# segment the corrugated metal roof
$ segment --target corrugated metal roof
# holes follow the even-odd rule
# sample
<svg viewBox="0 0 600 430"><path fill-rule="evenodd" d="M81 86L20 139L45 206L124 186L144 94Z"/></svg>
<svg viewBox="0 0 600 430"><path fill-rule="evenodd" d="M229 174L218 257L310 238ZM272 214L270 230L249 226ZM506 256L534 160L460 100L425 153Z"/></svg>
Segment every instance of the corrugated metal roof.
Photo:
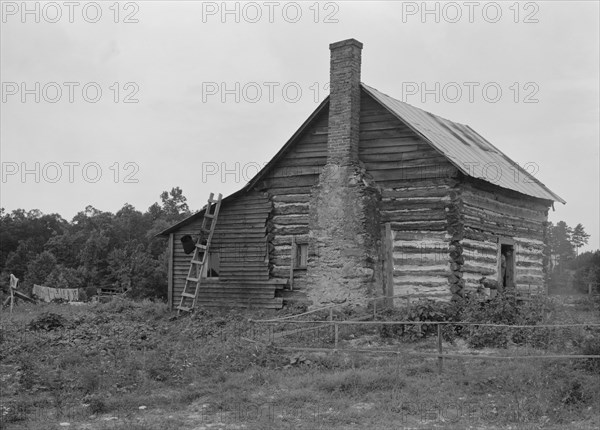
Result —
<svg viewBox="0 0 600 430"><path fill-rule="evenodd" d="M468 126L450 121L395 99L364 84L360 84L366 91L427 141L466 175L484 180L498 186L519 192L523 194L543 199L566 203L563 199L551 191L547 187Z"/></svg>

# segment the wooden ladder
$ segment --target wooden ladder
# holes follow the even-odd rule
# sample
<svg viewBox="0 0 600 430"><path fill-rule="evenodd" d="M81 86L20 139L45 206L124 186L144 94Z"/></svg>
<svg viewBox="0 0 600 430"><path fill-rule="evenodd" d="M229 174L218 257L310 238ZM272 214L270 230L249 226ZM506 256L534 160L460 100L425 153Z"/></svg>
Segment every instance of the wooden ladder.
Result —
<svg viewBox="0 0 600 430"><path fill-rule="evenodd" d="M182 294L179 306L177 308L177 316L182 311L191 312L194 308L199 290L202 280L203 271L208 261L208 255L221 204L222 196L220 193L215 201L214 194L211 193L208 200L199 234L192 257L188 274Z"/></svg>

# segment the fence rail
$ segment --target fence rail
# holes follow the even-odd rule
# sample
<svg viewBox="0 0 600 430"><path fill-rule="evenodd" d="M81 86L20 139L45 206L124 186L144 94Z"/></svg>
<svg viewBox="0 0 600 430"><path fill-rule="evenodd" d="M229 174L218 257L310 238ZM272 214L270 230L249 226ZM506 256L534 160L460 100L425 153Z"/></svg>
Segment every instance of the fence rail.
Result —
<svg viewBox="0 0 600 430"><path fill-rule="evenodd" d="M525 351L534 353L502 355L456 353L452 351L444 351L444 330L469 327L471 336L478 330L485 328L502 329L501 333L511 339L522 330L521 335L529 334L536 330L566 330L573 336L572 329L596 331L595 337L600 335L600 324L594 323L524 325L493 324L489 323L437 321L385 321L333 320L330 315L330 320L254 320L255 323L269 327L266 334L263 330L260 341L273 344L283 349L293 351L337 351L378 354L392 354L438 358L438 372L443 372L444 359L473 359L496 360L533 359L600 359L600 355L574 353L570 354L551 353L541 355L539 347L530 352L528 343L521 341L525 346ZM406 326L417 328L417 333L421 334L421 330L435 328L436 341L432 351L406 351L406 344L396 345L396 348L362 348L349 346L347 342L342 345L342 337L350 335L348 328L367 329L400 326L402 330L400 337L404 335ZM543 334L537 342L547 341L546 350L550 344L549 333Z"/></svg>

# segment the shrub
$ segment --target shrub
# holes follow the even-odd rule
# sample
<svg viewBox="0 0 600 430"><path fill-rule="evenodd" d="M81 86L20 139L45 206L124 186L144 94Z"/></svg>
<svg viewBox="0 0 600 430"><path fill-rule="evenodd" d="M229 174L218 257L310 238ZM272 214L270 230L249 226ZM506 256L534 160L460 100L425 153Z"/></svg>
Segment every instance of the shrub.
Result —
<svg viewBox="0 0 600 430"><path fill-rule="evenodd" d="M91 413L96 414L107 412L109 408L108 407L104 400L98 397L92 397L89 401L89 409Z"/></svg>
<svg viewBox="0 0 600 430"><path fill-rule="evenodd" d="M418 321L422 322L433 321L458 321L459 311L460 307L456 303L452 303L429 300L420 300L413 302L410 306L394 309L386 309L380 314L383 321ZM420 325L383 325L380 329L380 336L383 338L398 338L405 337L410 340L413 340L437 334L437 326L434 324L424 324ZM452 340L454 337L454 329L450 326L443 326L443 335L446 340Z"/></svg>
<svg viewBox="0 0 600 430"><path fill-rule="evenodd" d="M525 302L517 298L514 291L508 290L497 295L490 300L482 300L478 295L468 295L464 298L449 303L430 300L419 300L406 307L383 310L380 318L385 321L415 321L464 322L505 325L535 325L542 321L545 315L553 309L551 302L544 296L535 296ZM551 335L550 330L525 328L519 329L480 326L471 331L467 326L449 324L442 327L443 340L452 341L458 336L465 338L470 346L478 348L485 347L506 347L509 343L547 346ZM437 334L436 324L423 324L421 325L385 325L380 328L380 337L385 338L402 338L414 340Z"/></svg>
<svg viewBox="0 0 600 430"><path fill-rule="evenodd" d="M544 316L552 309L552 303L544 296L534 296L528 301L524 302L519 300L513 290L506 290L490 300L483 301L475 296L469 296L460 302L460 313L462 321L486 324L513 325L535 325L543 321ZM502 327L489 327L483 326L469 332L466 338L470 346L477 348L486 347L505 347L511 342L517 344L528 344L538 346L546 346L550 335L549 330L527 328L513 329Z"/></svg>
<svg viewBox="0 0 600 430"><path fill-rule="evenodd" d="M36 331L44 330L45 331L51 331L57 329L66 327L68 325L68 321L60 315L53 313L49 312L45 312L40 315L29 323L27 327L31 330Z"/></svg>
<svg viewBox="0 0 600 430"><path fill-rule="evenodd" d="M584 339L580 346L580 351L582 355L600 355L600 338L599 333L596 332L595 335L591 334ZM591 358L580 362L579 366L586 370L596 374L600 374L600 358Z"/></svg>

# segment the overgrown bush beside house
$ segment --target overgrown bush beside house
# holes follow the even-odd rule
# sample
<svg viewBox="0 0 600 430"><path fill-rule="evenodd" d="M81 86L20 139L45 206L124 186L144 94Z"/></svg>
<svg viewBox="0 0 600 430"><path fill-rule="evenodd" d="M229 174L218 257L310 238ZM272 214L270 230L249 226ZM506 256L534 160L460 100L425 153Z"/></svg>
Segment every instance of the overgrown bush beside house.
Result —
<svg viewBox="0 0 600 430"><path fill-rule="evenodd" d="M418 300L407 306L385 310L381 315L383 321L406 321L425 322L432 321L509 325L538 325L552 310L554 304L545 296L533 296L526 302L517 298L514 292L508 290L488 300L484 300L478 295L468 295L462 299L450 302L427 300ZM471 330L468 325L447 324L442 327L443 340L450 341L458 337L465 339L471 347L477 348L488 347L505 347L509 344L528 344L534 346L544 346L549 334L547 330L526 328L512 329L501 327L477 326L476 330ZM381 327L380 334L382 338L400 338L412 340L437 334L437 328L435 324L413 325L386 325Z"/></svg>

